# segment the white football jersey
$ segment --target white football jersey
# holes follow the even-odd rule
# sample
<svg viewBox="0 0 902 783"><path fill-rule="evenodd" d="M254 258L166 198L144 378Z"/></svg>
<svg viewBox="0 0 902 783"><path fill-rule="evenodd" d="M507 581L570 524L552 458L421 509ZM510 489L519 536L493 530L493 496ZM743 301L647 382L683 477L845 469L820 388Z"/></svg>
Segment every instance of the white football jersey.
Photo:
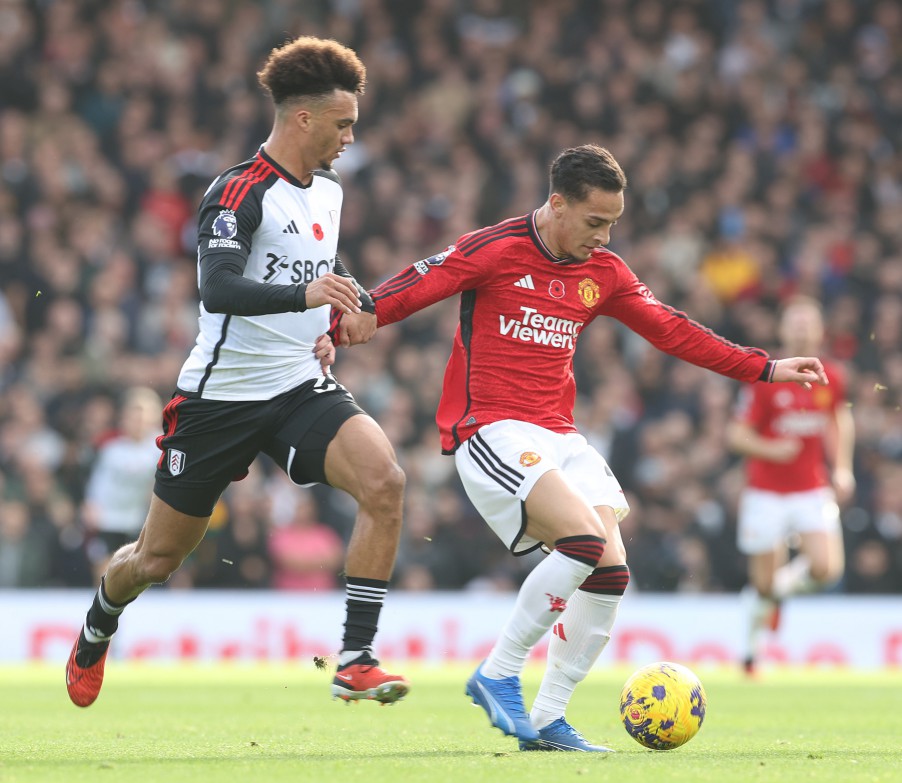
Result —
<svg viewBox="0 0 902 783"><path fill-rule="evenodd" d="M247 260L243 277L265 285L307 284L335 269L340 215L343 194L339 178L334 172L315 171L310 185L305 186L260 150L252 159L218 176L206 193L199 208L198 279L200 283L200 263L205 254L230 253ZM313 353L315 340L329 329L330 307L318 307L306 311L247 316L208 312L201 302L197 342L179 373L178 392L215 400L267 400L322 375L321 365Z"/></svg>

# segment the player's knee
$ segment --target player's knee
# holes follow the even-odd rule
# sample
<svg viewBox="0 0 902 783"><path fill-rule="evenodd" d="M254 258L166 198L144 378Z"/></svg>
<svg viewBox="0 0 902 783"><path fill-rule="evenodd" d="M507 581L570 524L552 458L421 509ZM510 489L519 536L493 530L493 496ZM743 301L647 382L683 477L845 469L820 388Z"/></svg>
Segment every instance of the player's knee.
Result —
<svg viewBox="0 0 902 783"><path fill-rule="evenodd" d="M748 580L759 597L764 598L769 598L773 597L774 588L772 577L752 574Z"/></svg>
<svg viewBox="0 0 902 783"><path fill-rule="evenodd" d="M395 461L390 461L376 469L370 471L368 475L361 477L360 495L357 499L360 505L376 512L401 510L406 479L405 473Z"/></svg>
<svg viewBox="0 0 902 783"><path fill-rule="evenodd" d="M142 582L148 584L161 584L167 581L170 577L180 566L184 559L180 554L173 552L157 552L144 555L141 560L140 574Z"/></svg>
<svg viewBox="0 0 902 783"><path fill-rule="evenodd" d="M814 582L823 589L829 588L839 581L842 575L842 568L828 563L812 563L809 568L809 575Z"/></svg>
<svg viewBox="0 0 902 783"><path fill-rule="evenodd" d="M613 566L627 566L627 555L625 547L621 540L608 543L607 550L608 555L607 564Z"/></svg>
<svg viewBox="0 0 902 783"><path fill-rule="evenodd" d="M608 539L603 525L594 511L587 506L584 508L578 507L571 510L564 523L567 530L567 535L574 536L584 536L588 535L599 536L603 539Z"/></svg>

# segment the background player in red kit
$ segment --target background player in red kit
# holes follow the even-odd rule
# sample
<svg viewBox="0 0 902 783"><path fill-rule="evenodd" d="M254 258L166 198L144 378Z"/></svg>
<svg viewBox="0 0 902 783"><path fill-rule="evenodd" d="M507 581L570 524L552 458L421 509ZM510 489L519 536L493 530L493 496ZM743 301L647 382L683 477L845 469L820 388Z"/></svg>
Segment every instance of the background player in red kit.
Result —
<svg viewBox="0 0 902 783"><path fill-rule="evenodd" d="M841 578L845 564L838 504L850 500L856 486L853 474L854 420L845 400L845 381L838 366L824 362L830 386L811 388L756 385L743 389L736 419L731 423L727 438L732 449L746 457L747 486L740 501L738 524L738 548L748 556L749 589L745 591L747 607L747 631L743 666L752 673L762 630L777 630L781 600L791 595L824 589ZM778 331L785 354L814 352L821 348L824 326L820 306L813 298L797 297L785 305ZM789 536L797 536L798 555L787 562Z"/></svg>
<svg viewBox="0 0 902 783"><path fill-rule="evenodd" d="M379 326L390 324L453 294L460 294L460 324L455 336L437 414L443 450L453 455L464 486L476 508L515 555L543 546L551 553L531 572L520 589L514 609L494 648L467 683L467 693L486 710L493 725L519 738L521 750L607 751L586 741L565 719L564 712L575 687L587 674L606 643L630 575L618 523L628 512L627 501L606 461L576 431L573 418L575 391L572 361L579 332L600 315L616 318L664 351L738 380L826 382L820 362L813 357L770 361L764 351L733 345L657 300L618 256L604 249L614 224L623 212L626 177L608 150L591 144L564 151L553 163L548 202L533 212L466 235L443 252L412 265L372 291ZM530 715L525 712L519 677L531 648L553 624L546 673ZM342 324L340 341L346 345L367 339Z"/></svg>

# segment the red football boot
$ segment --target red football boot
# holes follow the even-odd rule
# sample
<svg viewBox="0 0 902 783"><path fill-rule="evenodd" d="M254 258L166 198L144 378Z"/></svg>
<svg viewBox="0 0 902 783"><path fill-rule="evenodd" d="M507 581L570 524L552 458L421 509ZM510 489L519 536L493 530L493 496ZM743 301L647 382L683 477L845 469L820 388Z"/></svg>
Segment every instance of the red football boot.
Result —
<svg viewBox="0 0 902 783"><path fill-rule="evenodd" d="M103 681L105 661L108 652L108 648L97 662L86 668L79 666L76 659L79 642L78 638L73 647L66 666L66 681L67 689L71 702L80 707L87 707L95 701L99 694Z"/></svg>
<svg viewBox="0 0 902 783"><path fill-rule="evenodd" d="M403 676L390 674L380 668L377 660L367 657L358 658L355 662L338 668L332 683L331 690L333 698L339 698L347 702L354 700L374 700L384 704L391 704L405 697L409 690L409 683Z"/></svg>

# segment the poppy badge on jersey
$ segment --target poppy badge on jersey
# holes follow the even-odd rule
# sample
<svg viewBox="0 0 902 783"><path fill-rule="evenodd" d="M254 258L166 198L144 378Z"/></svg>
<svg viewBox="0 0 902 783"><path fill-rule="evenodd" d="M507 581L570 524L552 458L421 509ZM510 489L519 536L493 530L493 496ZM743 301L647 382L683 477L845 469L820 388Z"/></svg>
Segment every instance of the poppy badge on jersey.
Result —
<svg viewBox="0 0 902 783"><path fill-rule="evenodd" d="M168 451L168 463L169 471L172 476L180 475L185 470L186 454L178 449L169 448Z"/></svg>

